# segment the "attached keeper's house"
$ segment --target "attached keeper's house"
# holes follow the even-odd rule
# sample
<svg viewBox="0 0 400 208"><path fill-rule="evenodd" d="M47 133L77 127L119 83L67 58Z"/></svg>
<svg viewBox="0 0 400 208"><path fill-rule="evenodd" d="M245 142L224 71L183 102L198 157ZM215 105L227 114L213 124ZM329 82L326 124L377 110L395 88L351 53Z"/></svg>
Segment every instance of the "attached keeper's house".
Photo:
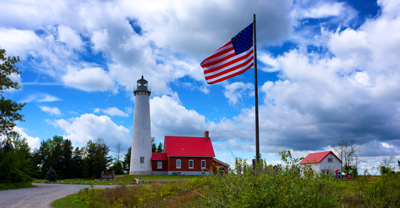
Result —
<svg viewBox="0 0 400 208"><path fill-rule="evenodd" d="M342 162L332 151L323 151L325 152L320 152L312 153L306 156L299 164L303 167L307 164L311 165L311 169L310 171L315 175L316 173L325 174L331 171L335 174L337 174L337 172L341 170L341 166ZM301 176L305 176L302 168Z"/></svg>
<svg viewBox="0 0 400 208"><path fill-rule="evenodd" d="M209 170L212 169L215 174L218 167L223 168L226 173L228 170L228 164L216 159L215 156L212 144L211 139L208 135L208 131L206 131L204 137L191 137L169 136L165 136L163 153L152 153L151 161L152 165L152 174L169 175L175 174L188 175L196 175L209 174Z"/></svg>

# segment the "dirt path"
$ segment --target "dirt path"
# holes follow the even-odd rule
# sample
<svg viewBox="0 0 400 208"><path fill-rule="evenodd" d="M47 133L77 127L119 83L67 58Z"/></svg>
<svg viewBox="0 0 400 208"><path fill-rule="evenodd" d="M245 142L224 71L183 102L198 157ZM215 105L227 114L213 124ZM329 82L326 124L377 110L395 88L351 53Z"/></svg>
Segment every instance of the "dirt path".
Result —
<svg viewBox="0 0 400 208"><path fill-rule="evenodd" d="M56 184L51 184L31 183L34 185L39 187L21 189L0 191L0 208L17 208L21 207L28 208L48 208L50 203L57 199L64 197L70 194L77 193L81 189L85 187L91 187L88 185L78 185ZM109 188L116 187L116 185L94 185L94 188Z"/></svg>

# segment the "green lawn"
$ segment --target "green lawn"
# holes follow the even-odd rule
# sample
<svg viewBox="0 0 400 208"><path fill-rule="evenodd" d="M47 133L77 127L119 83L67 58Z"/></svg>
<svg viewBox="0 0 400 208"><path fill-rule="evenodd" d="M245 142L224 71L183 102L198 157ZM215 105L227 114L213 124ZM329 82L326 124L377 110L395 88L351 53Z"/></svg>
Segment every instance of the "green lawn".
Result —
<svg viewBox="0 0 400 208"><path fill-rule="evenodd" d="M79 182L81 184L86 182L93 183L97 183L97 185L106 185L110 183L115 184L115 185L119 183L119 181L122 181L126 185L131 183L134 179L135 178L139 179L139 175L117 175L116 177L117 181L99 181L95 182L94 179L70 180L57 180L57 182L62 181L64 182L64 184L67 182L75 184L75 182ZM191 179L204 177L205 176L200 176L180 175L142 175L141 180L146 181L178 181L189 180ZM40 183L47 181L44 179L34 179L33 182L37 181ZM70 184L65 184L68 185L72 185Z"/></svg>
<svg viewBox="0 0 400 208"><path fill-rule="evenodd" d="M78 194L72 194L67 196L56 200L51 203L50 206L54 208L89 208L84 203L77 198Z"/></svg>

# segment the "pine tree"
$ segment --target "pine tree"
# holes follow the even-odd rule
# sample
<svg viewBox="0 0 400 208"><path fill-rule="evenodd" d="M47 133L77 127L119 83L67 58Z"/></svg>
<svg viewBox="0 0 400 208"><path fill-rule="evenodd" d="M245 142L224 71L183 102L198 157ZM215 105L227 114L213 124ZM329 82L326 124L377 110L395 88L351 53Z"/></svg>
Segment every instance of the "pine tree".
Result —
<svg viewBox="0 0 400 208"><path fill-rule="evenodd" d="M57 174L55 170L51 167L47 173L46 174L46 179L49 181L56 181L57 179Z"/></svg>
<svg viewBox="0 0 400 208"><path fill-rule="evenodd" d="M123 166L125 172L126 170L129 174L130 167L131 153L131 146L130 148L129 146L128 151L124 156Z"/></svg>
<svg viewBox="0 0 400 208"><path fill-rule="evenodd" d="M157 152L156 150L157 153L162 153L163 151L163 147L161 142L160 142L157 148Z"/></svg>

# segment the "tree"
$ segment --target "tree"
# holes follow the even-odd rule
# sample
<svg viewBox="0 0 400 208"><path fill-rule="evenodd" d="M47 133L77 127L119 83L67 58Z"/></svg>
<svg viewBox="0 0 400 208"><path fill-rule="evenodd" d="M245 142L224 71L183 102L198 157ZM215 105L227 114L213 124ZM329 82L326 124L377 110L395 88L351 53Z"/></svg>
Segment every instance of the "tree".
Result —
<svg viewBox="0 0 400 208"><path fill-rule="evenodd" d="M30 182L31 178L30 177L31 164L29 151L30 149L24 137L22 140L19 134L15 132L10 132L4 140L0 142L0 183L13 183L24 182L22 183Z"/></svg>
<svg viewBox="0 0 400 208"><path fill-rule="evenodd" d="M157 148L156 152L158 153L162 153L163 151L162 143L160 142Z"/></svg>
<svg viewBox="0 0 400 208"><path fill-rule="evenodd" d="M121 163L122 162L116 161L113 165L111 169L112 170L113 170L116 175L119 175L124 174L124 170Z"/></svg>
<svg viewBox="0 0 400 208"><path fill-rule="evenodd" d="M130 168L131 152L131 147L129 147L128 150L129 151L125 154L123 164L123 168L125 172L126 170L129 174Z"/></svg>
<svg viewBox="0 0 400 208"><path fill-rule="evenodd" d="M71 165L70 167L73 171L70 177L73 178L82 178L83 176L83 161L81 151L79 148L80 147L76 147L73 153L73 157L71 161Z"/></svg>
<svg viewBox="0 0 400 208"><path fill-rule="evenodd" d="M110 156L108 156L109 151L109 147L105 144L103 140L99 138L96 142L92 142L90 139L88 143L87 144L86 149L87 153L86 157L83 159L84 169L84 176L88 178L99 178L101 174L102 171L105 171L112 160Z"/></svg>
<svg viewBox="0 0 400 208"><path fill-rule="evenodd" d="M117 146L116 144L117 154L117 162L121 161L120 160L120 156L121 146L122 146L120 142L118 142Z"/></svg>
<svg viewBox="0 0 400 208"><path fill-rule="evenodd" d="M3 95L3 90L14 89L20 89L18 82L12 81L9 76L13 74L19 75L21 73L15 65L19 61L19 57L6 57L6 53L5 49L0 49L0 91L1 95L0 102L0 135L7 135L16 126L15 121L23 121L23 115L18 113L27 103L20 104L16 102L9 99L5 99Z"/></svg>
<svg viewBox="0 0 400 208"><path fill-rule="evenodd" d="M393 155L389 157L383 159L383 163L380 163L380 171L381 175L389 173L392 173L393 170L394 172L395 166L390 166L394 157Z"/></svg>
<svg viewBox="0 0 400 208"><path fill-rule="evenodd" d="M72 152L73 148L71 142L71 140L66 139L62 144L62 150L61 163L61 167L63 174L63 178L71 178L72 174L73 176L74 169L71 168L72 162Z"/></svg>
<svg viewBox="0 0 400 208"><path fill-rule="evenodd" d="M333 146L333 148L338 155L340 159L342 162L342 171L347 174L351 173L352 167L352 166L356 166L357 168L358 162L358 158L356 154L360 152L359 147L355 145L356 141L352 140L349 142L345 140L340 140L336 146Z"/></svg>
<svg viewBox="0 0 400 208"><path fill-rule="evenodd" d="M151 140L152 148L152 152L155 153L157 149L157 147L155 141L155 137L152 137Z"/></svg>
<svg viewBox="0 0 400 208"><path fill-rule="evenodd" d="M55 170L51 167L47 173L46 174L46 179L49 181L56 181L57 179L57 174Z"/></svg>

